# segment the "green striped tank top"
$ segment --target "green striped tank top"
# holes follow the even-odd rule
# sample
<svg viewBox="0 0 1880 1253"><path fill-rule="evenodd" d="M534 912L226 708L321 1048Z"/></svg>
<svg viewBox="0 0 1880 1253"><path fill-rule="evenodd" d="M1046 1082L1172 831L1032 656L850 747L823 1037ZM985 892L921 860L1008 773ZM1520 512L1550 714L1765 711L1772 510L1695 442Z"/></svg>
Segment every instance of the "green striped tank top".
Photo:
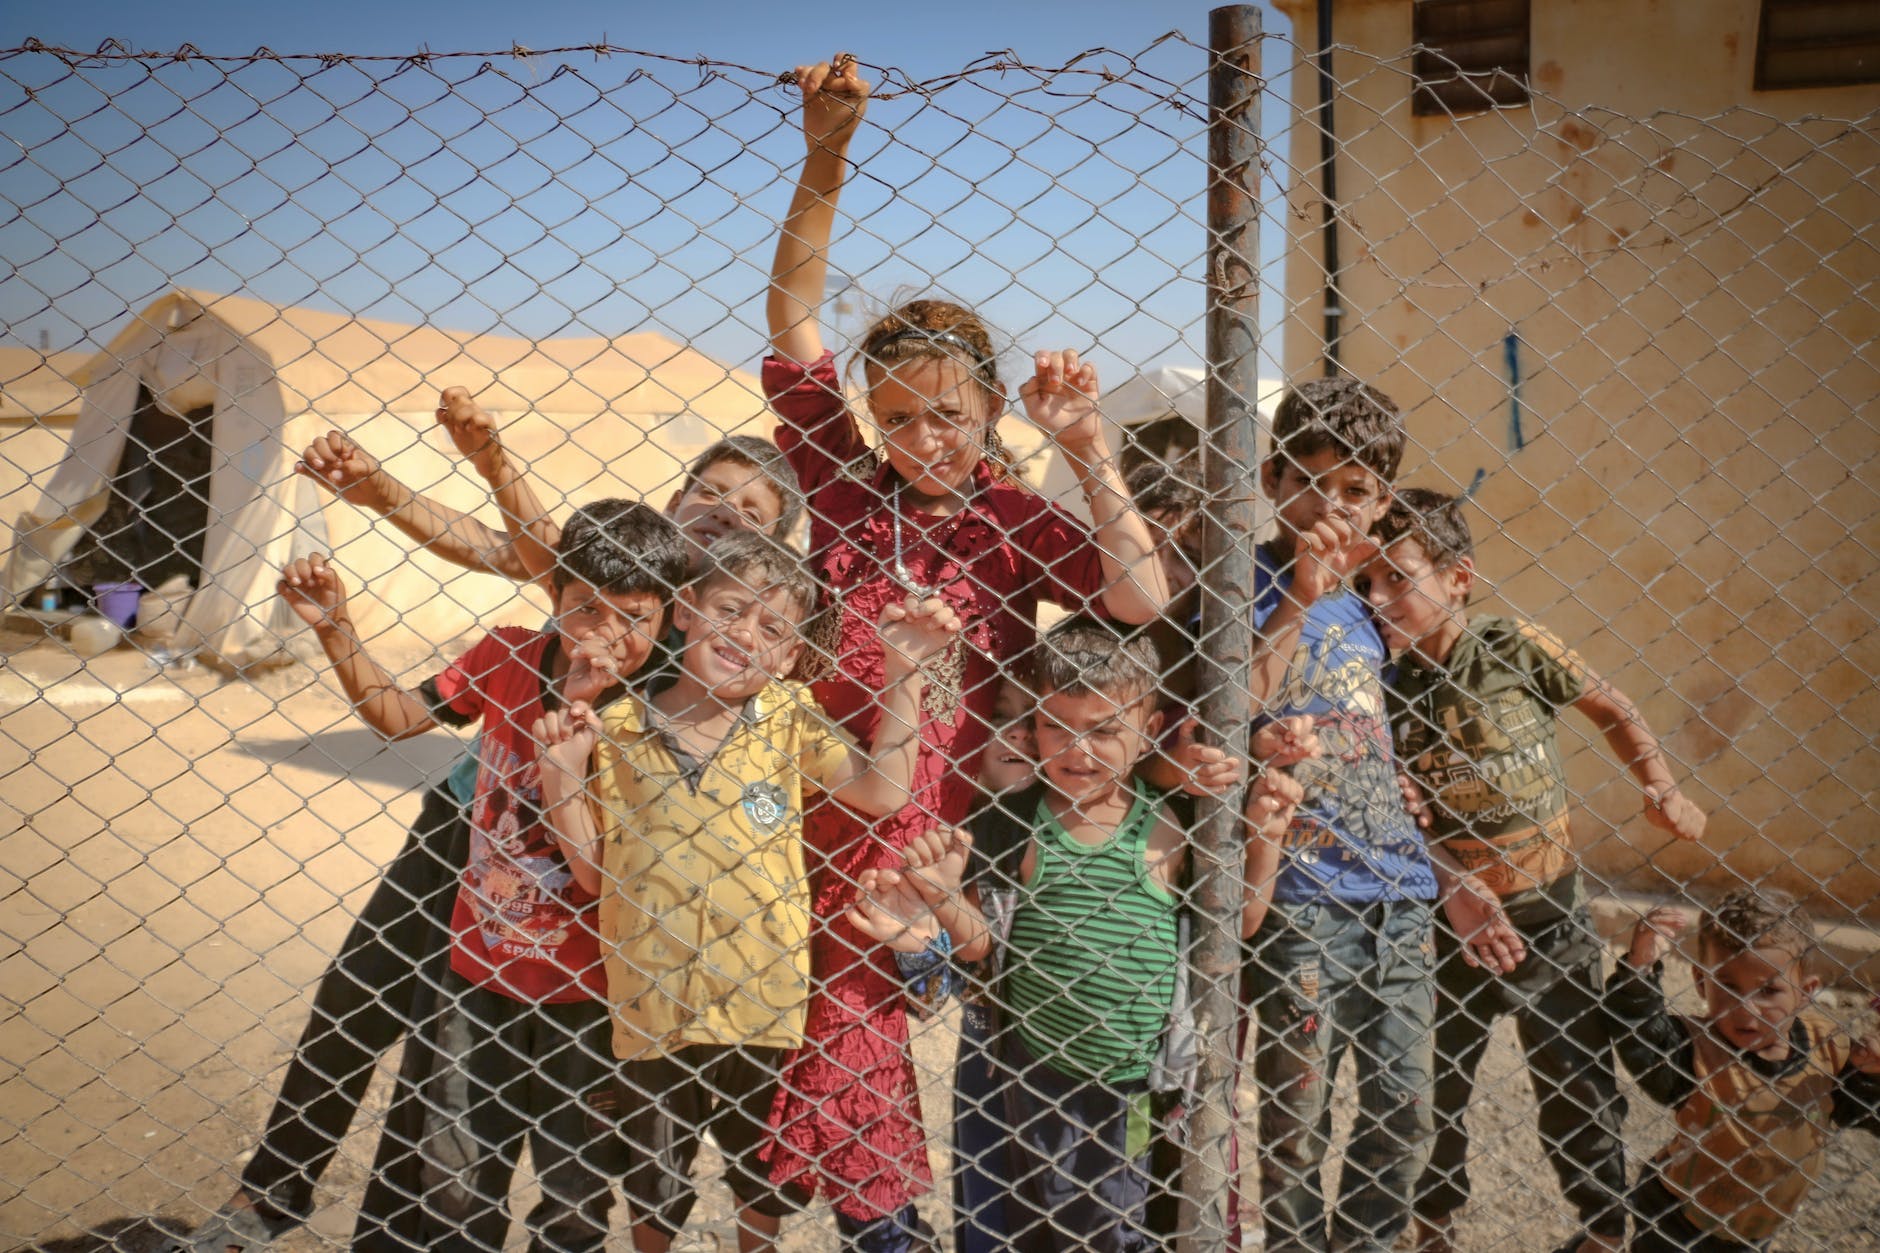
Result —
<svg viewBox="0 0 1880 1253"><path fill-rule="evenodd" d="M1101 846L1086 846L1073 840L1042 801L1034 821L1035 872L1031 884L1021 887L1006 950L1003 985L1010 1018L1026 1048L1037 1058L1068 1075L1111 1082L1139 1081L1147 1075L1168 1022L1179 965L1176 897L1153 878L1146 864L1147 844L1163 811L1161 798L1137 781L1136 802L1116 833Z"/></svg>

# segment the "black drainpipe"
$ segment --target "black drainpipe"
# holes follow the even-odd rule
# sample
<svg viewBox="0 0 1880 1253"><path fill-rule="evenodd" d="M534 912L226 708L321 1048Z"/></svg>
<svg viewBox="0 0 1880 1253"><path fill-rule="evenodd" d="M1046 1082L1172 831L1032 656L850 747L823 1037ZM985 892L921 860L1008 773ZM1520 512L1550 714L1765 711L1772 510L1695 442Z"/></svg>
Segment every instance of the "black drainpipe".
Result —
<svg viewBox="0 0 1880 1253"><path fill-rule="evenodd" d="M1324 374L1332 378L1339 373L1339 353L1343 310L1338 288L1340 261L1337 208L1336 145L1333 108L1334 90L1331 48L1333 41L1332 0L1317 0L1318 47L1316 56L1319 84L1318 126L1320 131L1322 236L1325 279L1323 298L1323 341L1322 362Z"/></svg>

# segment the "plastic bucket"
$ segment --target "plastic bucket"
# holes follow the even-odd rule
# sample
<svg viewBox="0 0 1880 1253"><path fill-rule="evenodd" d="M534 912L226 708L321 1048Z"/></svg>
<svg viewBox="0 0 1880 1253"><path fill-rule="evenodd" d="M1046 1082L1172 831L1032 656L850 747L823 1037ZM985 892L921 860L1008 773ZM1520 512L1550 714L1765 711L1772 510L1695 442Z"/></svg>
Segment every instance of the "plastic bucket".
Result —
<svg viewBox="0 0 1880 1253"><path fill-rule="evenodd" d="M126 630L136 622L140 599L144 589L136 582L93 584L94 597L98 613Z"/></svg>

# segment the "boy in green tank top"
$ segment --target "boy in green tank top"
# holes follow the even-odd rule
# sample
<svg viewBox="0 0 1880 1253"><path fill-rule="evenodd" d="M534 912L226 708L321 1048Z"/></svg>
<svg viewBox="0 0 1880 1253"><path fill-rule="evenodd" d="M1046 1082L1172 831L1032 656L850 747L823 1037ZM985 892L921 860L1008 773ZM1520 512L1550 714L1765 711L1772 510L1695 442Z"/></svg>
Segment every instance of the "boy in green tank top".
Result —
<svg viewBox="0 0 1880 1253"><path fill-rule="evenodd" d="M1685 840L1701 838L1705 814L1681 792L1655 737L1634 704L1543 628L1517 618L1468 615L1474 577L1472 538L1459 499L1424 489L1402 489L1372 533L1381 553L1359 576L1396 663L1386 671L1386 704L1398 757L1430 801L1429 842L1498 903L1521 941L1511 965L1478 940L1469 946L1440 918L1437 926L1436 1141L1415 1199L1417 1253L1445 1253L1453 1247L1453 1217L1470 1196L1465 1110L1495 1021L1514 1016L1537 1098L1541 1140L1580 1229L1562 1253L1618 1250L1625 1234L1624 1102L1619 1093L1606 1017L1600 1008L1601 942L1593 928L1568 827L1570 797L1557 732L1559 714L1571 706L1594 723L1640 784L1647 820Z"/></svg>
<svg viewBox="0 0 1880 1253"><path fill-rule="evenodd" d="M1042 782L1004 806L1014 820L926 838L929 856L909 856L910 875L956 880L972 851L965 893L927 899L962 961L977 961L999 949L998 1005L1006 1027L996 1044L1011 1075L1005 1112L1016 1203L1006 1206L1013 1244L1027 1248L1132 1252L1160 1244L1147 1230L1150 1069L1163 1040L1183 966L1176 925L1188 833L1178 800L1132 776L1139 762L1155 749L1160 723L1155 646L1142 635L1127 641L1106 624L1076 618L1057 625L1033 650L1031 685L1038 699L1033 728ZM1283 828L1303 791L1289 776L1269 769L1249 791L1249 830L1270 838ZM879 897L902 885L898 873L864 876L863 892Z"/></svg>

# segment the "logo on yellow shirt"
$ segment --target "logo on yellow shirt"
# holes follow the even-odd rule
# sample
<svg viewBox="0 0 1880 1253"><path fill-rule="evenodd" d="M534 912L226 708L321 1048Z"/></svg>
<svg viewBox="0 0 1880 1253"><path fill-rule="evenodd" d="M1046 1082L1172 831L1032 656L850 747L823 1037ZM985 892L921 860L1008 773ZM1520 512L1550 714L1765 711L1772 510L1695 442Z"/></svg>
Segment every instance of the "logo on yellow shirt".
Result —
<svg viewBox="0 0 1880 1253"><path fill-rule="evenodd" d="M788 795L780 786L766 782L755 782L745 785L742 794L742 807L753 826L763 832L771 832L786 820L789 810Z"/></svg>

